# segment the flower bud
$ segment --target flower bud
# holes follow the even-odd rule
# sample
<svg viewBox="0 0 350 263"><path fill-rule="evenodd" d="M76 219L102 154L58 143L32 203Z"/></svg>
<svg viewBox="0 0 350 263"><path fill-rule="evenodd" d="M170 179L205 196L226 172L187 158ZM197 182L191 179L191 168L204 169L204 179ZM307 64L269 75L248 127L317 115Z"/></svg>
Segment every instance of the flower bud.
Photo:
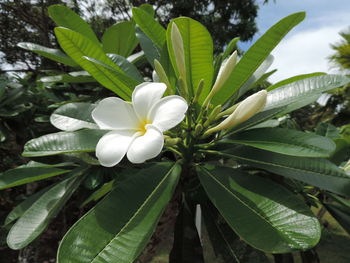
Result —
<svg viewBox="0 0 350 263"><path fill-rule="evenodd" d="M266 102L267 94L267 90L262 90L248 97L240 103L231 115L230 115L223 121L220 124L209 130L205 133L209 134L213 132L225 129L231 128L249 119L264 108Z"/></svg>
<svg viewBox="0 0 350 263"><path fill-rule="evenodd" d="M182 77L185 81L186 79L186 73L185 60L185 56L183 44L183 40L180 32L176 24L172 23L171 33L171 37L172 45L175 57L176 64L179 72L180 77Z"/></svg>
<svg viewBox="0 0 350 263"><path fill-rule="evenodd" d="M227 80L235 67L237 60L237 51L234 51L229 58L224 61L221 66L219 71L215 82L212 88L203 105L205 106L208 105L212 97L217 93Z"/></svg>

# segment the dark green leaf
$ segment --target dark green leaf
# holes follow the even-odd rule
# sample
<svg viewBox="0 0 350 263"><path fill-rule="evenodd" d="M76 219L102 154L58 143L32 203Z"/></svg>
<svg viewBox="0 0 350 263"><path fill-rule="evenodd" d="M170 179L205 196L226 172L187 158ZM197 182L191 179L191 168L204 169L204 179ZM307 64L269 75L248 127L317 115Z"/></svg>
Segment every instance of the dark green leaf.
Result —
<svg viewBox="0 0 350 263"><path fill-rule="evenodd" d="M285 253L297 250L304 250L315 246L319 241L321 232L319 222L308 208L304 202L283 187L271 181L255 175L246 174L228 167L205 166L199 168L199 177L202 184L210 199L220 212L226 221L237 234L250 245L254 247L269 253Z"/></svg>
<svg viewBox="0 0 350 263"><path fill-rule="evenodd" d="M35 139L31 140L25 144L23 153L22 155L26 157L35 157L53 155L61 154L65 153L84 152L91 152L95 151L97 143L102 136L109 131L104 130L100 130L81 130L73 132L61 132L45 135Z"/></svg>
<svg viewBox="0 0 350 263"><path fill-rule="evenodd" d="M330 139L311 133L307 133L295 130L283 128L260 128L246 131L229 137L223 140L224 143L242 144L265 150L279 153L287 155L307 157L329 157L335 149L335 143Z"/></svg>
<svg viewBox="0 0 350 263"><path fill-rule="evenodd" d="M176 164L166 163L162 163L143 169L138 173L119 183L114 190L110 193L71 228L63 239L60 245L58 255L58 262L63 263L79 263L92 262L97 263L108 262L129 263L133 262L142 250L151 236L162 213L166 205L169 201L176 186L180 173L180 166Z"/></svg>
<svg viewBox="0 0 350 263"><path fill-rule="evenodd" d="M59 212L64 205L75 191L83 178L81 170L80 170L73 173L71 177L57 184L47 191L36 200L16 222L11 229L7 237L7 243L10 248L15 249L20 249L28 245L42 233L50 222Z"/></svg>
<svg viewBox="0 0 350 263"><path fill-rule="evenodd" d="M127 75L140 82L143 82L143 78L142 76L135 65L130 62L125 58L122 56L115 54L107 54L109 58L123 70Z"/></svg>

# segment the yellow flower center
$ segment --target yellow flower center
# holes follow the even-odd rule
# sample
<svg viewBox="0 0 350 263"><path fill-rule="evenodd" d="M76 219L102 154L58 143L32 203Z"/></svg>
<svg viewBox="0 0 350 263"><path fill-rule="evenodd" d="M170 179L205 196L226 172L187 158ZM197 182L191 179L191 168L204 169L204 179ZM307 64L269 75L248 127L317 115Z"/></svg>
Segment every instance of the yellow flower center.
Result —
<svg viewBox="0 0 350 263"><path fill-rule="evenodd" d="M149 123L150 124L152 123L148 120L142 120L139 125L138 130L141 134L142 135L144 135L146 132L146 127Z"/></svg>

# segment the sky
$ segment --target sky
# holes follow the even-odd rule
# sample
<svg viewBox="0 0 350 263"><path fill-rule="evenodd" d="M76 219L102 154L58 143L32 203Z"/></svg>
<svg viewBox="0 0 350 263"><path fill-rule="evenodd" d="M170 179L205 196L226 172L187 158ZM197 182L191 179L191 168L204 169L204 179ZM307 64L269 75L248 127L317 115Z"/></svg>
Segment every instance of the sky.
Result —
<svg viewBox="0 0 350 263"><path fill-rule="evenodd" d="M300 74L315 72L337 73L337 69L330 64L327 57L334 53L329 44L337 43L340 39L339 32L343 31L350 27L350 0L274 0L270 0L267 4L261 5L258 14L257 23L259 31L251 42L241 43L239 47L245 50L270 27L284 17L296 12L306 11L306 18L287 34L287 35L273 51L274 61L270 69L277 69L279 70L268 79L274 82Z"/></svg>

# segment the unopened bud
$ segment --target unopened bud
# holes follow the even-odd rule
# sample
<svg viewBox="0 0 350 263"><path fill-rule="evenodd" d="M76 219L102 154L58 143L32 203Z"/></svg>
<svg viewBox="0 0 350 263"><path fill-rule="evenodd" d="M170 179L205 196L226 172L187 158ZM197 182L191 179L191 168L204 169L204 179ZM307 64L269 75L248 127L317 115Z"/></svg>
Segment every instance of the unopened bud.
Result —
<svg viewBox="0 0 350 263"><path fill-rule="evenodd" d="M205 127L208 127L210 124L211 123L215 120L217 115L221 112L222 108L222 106L221 105L217 105L212 111L209 115L207 120L204 124Z"/></svg>
<svg viewBox="0 0 350 263"><path fill-rule="evenodd" d="M267 92L266 90L262 90L248 97L240 103L231 115L230 115L223 121L220 124L209 130L205 133L210 133L221 130L231 128L249 119L264 108L266 102Z"/></svg>
<svg viewBox="0 0 350 263"><path fill-rule="evenodd" d="M177 67L180 77L182 77L185 81L186 79L186 73L185 60L185 56L183 44L183 40L180 32L176 24L172 23L171 33L171 37L172 45L175 57L175 59Z"/></svg>
<svg viewBox="0 0 350 263"><path fill-rule="evenodd" d="M165 145L168 146L173 146L181 142L181 139L179 138L175 138L167 137L169 138L165 138Z"/></svg>
<svg viewBox="0 0 350 263"><path fill-rule="evenodd" d="M234 51L228 59L223 62L218 73L216 80L213 86L203 105L207 105L210 101L213 96L217 93L227 80L230 76L232 72L235 67L237 60L237 51Z"/></svg>

